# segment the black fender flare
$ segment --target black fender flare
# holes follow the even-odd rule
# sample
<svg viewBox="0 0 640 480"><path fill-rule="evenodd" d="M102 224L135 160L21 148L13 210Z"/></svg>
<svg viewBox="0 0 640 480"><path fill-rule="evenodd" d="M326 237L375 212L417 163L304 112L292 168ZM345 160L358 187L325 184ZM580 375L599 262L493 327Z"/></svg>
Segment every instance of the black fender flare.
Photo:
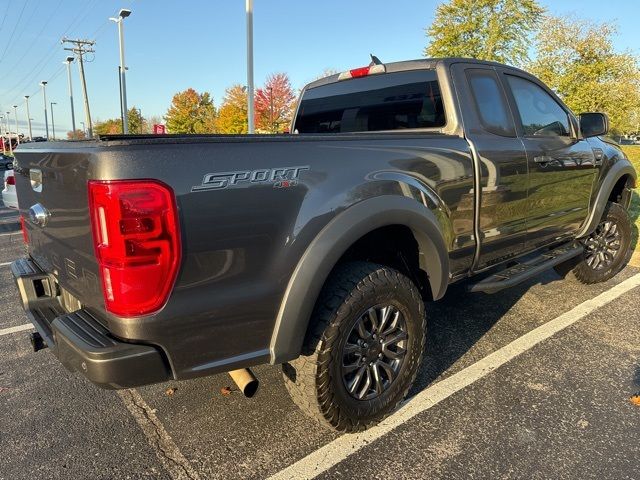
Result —
<svg viewBox="0 0 640 480"><path fill-rule="evenodd" d="M594 231L601 219L612 191L617 183L623 176L628 175L635 180L637 175L631 163L626 159L622 159L614 163L602 181L593 206L590 213L582 227L576 235L577 238L581 238L590 234ZM624 200L628 203L630 200L630 196ZM627 209L629 204L623 206Z"/></svg>
<svg viewBox="0 0 640 480"><path fill-rule="evenodd" d="M414 199L408 197L391 195L383 195L360 202L346 209L331 220L320 232L310 244L298 263L290 279L279 309L270 344L270 364L277 364L299 357L315 303L328 276L340 258L352 244L368 233L378 228L391 225L404 225L411 229L418 244L420 267L427 273L434 300L444 296L449 280L449 260L448 253L438 220L432 211Z"/></svg>

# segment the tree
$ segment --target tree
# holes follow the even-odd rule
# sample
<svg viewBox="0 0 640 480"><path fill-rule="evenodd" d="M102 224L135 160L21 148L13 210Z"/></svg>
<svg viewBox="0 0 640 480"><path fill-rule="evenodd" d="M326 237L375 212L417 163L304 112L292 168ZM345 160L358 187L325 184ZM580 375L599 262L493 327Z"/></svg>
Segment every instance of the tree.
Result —
<svg viewBox="0 0 640 480"><path fill-rule="evenodd" d="M427 30L427 36L431 40L423 53L428 57L467 57L485 60L490 60L513 65L521 65L527 61L531 34L536 31L545 10L534 0L451 0L437 7L434 21Z"/></svg>
<svg viewBox="0 0 640 480"><path fill-rule="evenodd" d="M192 134L215 133L215 123L216 111L213 102L208 91L201 94L190 88L174 95L171 106L165 116L168 129L171 133L183 133Z"/></svg>
<svg viewBox="0 0 640 480"><path fill-rule="evenodd" d="M86 137L85 132L81 131L83 130L76 129L75 131L68 131L67 134L67 139L70 140L78 140L85 139Z"/></svg>
<svg viewBox="0 0 640 480"><path fill-rule="evenodd" d="M129 134L140 134L144 132L145 126L145 120L142 116L140 110L134 106L128 110L128 128Z"/></svg>
<svg viewBox="0 0 640 480"><path fill-rule="evenodd" d="M216 131L220 133L231 134L246 134L248 130L247 97L247 93L243 86L236 84L226 89L222 104L218 112L216 123Z"/></svg>
<svg viewBox="0 0 640 480"><path fill-rule="evenodd" d="M108 119L104 121L96 121L93 127L94 134L99 136L101 135L122 134L121 122L122 123L120 118L116 119Z"/></svg>
<svg viewBox="0 0 640 480"><path fill-rule="evenodd" d="M265 82L265 86L256 90L255 99L256 128L264 132L275 133L285 130L291 122L293 106L296 98L291 86L288 76L284 73L277 73L269 76Z"/></svg>
<svg viewBox="0 0 640 480"><path fill-rule="evenodd" d="M610 119L611 131L615 134L632 132L637 126L629 113L640 108L640 72L637 58L628 52L619 53L614 51L612 39L616 32L615 25L605 23L599 24L586 21L559 17L547 17L537 36L537 56L528 69L554 90L575 113L600 111L607 113Z"/></svg>

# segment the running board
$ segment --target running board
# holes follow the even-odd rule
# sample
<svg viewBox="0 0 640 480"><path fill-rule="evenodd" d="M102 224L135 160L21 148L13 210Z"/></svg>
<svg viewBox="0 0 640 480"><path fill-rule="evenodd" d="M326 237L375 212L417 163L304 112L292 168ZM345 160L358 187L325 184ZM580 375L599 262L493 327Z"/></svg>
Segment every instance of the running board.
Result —
<svg viewBox="0 0 640 480"><path fill-rule="evenodd" d="M547 251L532 259L496 273L468 287L469 292L482 292L490 294L516 285L549 269L573 258L579 255L584 251L582 245L569 244Z"/></svg>

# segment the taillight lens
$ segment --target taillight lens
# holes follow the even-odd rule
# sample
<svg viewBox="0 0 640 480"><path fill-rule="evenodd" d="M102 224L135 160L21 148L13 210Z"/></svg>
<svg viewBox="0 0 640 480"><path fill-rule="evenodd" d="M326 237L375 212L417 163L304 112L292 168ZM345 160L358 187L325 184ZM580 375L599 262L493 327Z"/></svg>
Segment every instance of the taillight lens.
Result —
<svg viewBox="0 0 640 480"><path fill-rule="evenodd" d="M15 185L15 176L11 175L6 178L5 181L7 185Z"/></svg>
<svg viewBox="0 0 640 480"><path fill-rule="evenodd" d="M170 187L160 182L148 180L126 181L89 181L89 202L95 250L99 265L106 309L112 313L123 316L138 316L153 313L164 305L174 284L181 261L180 231L175 197Z"/></svg>
<svg viewBox="0 0 640 480"><path fill-rule="evenodd" d="M28 233L26 229L24 216L20 215L20 222L23 239L25 244L28 245L29 243Z"/></svg>

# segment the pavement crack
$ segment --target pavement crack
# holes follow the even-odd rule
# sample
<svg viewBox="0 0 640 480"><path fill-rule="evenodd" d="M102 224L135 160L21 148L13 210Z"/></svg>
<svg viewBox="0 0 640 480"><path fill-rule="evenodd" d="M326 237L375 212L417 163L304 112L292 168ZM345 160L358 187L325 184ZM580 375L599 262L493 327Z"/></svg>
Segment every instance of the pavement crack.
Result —
<svg viewBox="0 0 640 480"><path fill-rule="evenodd" d="M180 451L164 428L152 409L135 389L117 391L119 396L142 430L152 448L172 479L180 480L184 479L189 480L201 480L198 473Z"/></svg>

